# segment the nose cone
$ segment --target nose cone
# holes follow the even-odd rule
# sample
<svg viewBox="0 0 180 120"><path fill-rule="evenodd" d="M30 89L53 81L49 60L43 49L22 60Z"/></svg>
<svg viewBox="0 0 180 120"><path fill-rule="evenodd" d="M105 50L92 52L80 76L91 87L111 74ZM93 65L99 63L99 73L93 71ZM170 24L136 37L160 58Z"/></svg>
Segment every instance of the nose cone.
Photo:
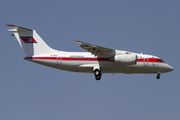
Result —
<svg viewBox="0 0 180 120"><path fill-rule="evenodd" d="M174 70L174 68L169 65L168 64L166 68L167 72L169 72Z"/></svg>
<svg viewBox="0 0 180 120"><path fill-rule="evenodd" d="M170 72L174 70L175 69L166 63L162 64L159 64L159 69L158 67L159 72L166 73L166 72Z"/></svg>

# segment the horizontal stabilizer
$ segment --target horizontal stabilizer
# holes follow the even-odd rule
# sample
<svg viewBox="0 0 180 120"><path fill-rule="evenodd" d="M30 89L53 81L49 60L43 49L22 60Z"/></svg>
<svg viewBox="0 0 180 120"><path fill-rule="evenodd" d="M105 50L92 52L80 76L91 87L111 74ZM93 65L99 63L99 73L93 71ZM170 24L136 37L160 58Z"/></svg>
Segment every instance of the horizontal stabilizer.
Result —
<svg viewBox="0 0 180 120"><path fill-rule="evenodd" d="M10 24L8 24L6 25L15 29L11 29L8 31L16 31L14 30L21 31L27 31L25 32L29 31L33 31L30 29L29 29L18 26Z"/></svg>

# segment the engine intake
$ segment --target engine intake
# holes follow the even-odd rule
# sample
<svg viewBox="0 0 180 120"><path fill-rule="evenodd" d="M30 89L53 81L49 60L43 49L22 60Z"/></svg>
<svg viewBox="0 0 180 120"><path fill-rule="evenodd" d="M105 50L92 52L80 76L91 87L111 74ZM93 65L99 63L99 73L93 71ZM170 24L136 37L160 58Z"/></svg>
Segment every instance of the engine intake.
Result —
<svg viewBox="0 0 180 120"><path fill-rule="evenodd" d="M116 62L120 64L129 65L135 65L137 62L137 55L131 54L125 54L123 55L116 55L114 58L114 62Z"/></svg>

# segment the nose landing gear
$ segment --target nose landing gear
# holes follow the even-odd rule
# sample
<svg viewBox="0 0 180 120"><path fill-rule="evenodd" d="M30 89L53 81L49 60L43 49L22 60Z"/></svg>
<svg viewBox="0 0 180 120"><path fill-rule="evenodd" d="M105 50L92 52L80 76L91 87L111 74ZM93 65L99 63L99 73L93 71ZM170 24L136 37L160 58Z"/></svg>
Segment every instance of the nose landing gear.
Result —
<svg viewBox="0 0 180 120"><path fill-rule="evenodd" d="M94 72L94 73L96 80L100 81L98 80L100 80L102 75L99 69L95 69Z"/></svg>
<svg viewBox="0 0 180 120"><path fill-rule="evenodd" d="M159 79L160 79L160 75L162 74L157 74L156 78Z"/></svg>

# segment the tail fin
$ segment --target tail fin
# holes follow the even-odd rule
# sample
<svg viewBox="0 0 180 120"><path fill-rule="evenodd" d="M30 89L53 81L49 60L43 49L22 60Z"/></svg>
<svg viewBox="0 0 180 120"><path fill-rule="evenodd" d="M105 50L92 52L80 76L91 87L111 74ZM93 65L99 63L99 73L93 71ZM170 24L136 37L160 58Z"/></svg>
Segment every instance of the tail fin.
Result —
<svg viewBox="0 0 180 120"><path fill-rule="evenodd" d="M57 50L55 50L49 47L43 40L36 32L37 31L21 27L14 25L7 24L9 25L6 25L15 29L11 29L7 30L13 32L14 33L10 36L15 36L17 39L20 45L23 49L26 55L29 56L44 54L53 53L57 53Z"/></svg>

